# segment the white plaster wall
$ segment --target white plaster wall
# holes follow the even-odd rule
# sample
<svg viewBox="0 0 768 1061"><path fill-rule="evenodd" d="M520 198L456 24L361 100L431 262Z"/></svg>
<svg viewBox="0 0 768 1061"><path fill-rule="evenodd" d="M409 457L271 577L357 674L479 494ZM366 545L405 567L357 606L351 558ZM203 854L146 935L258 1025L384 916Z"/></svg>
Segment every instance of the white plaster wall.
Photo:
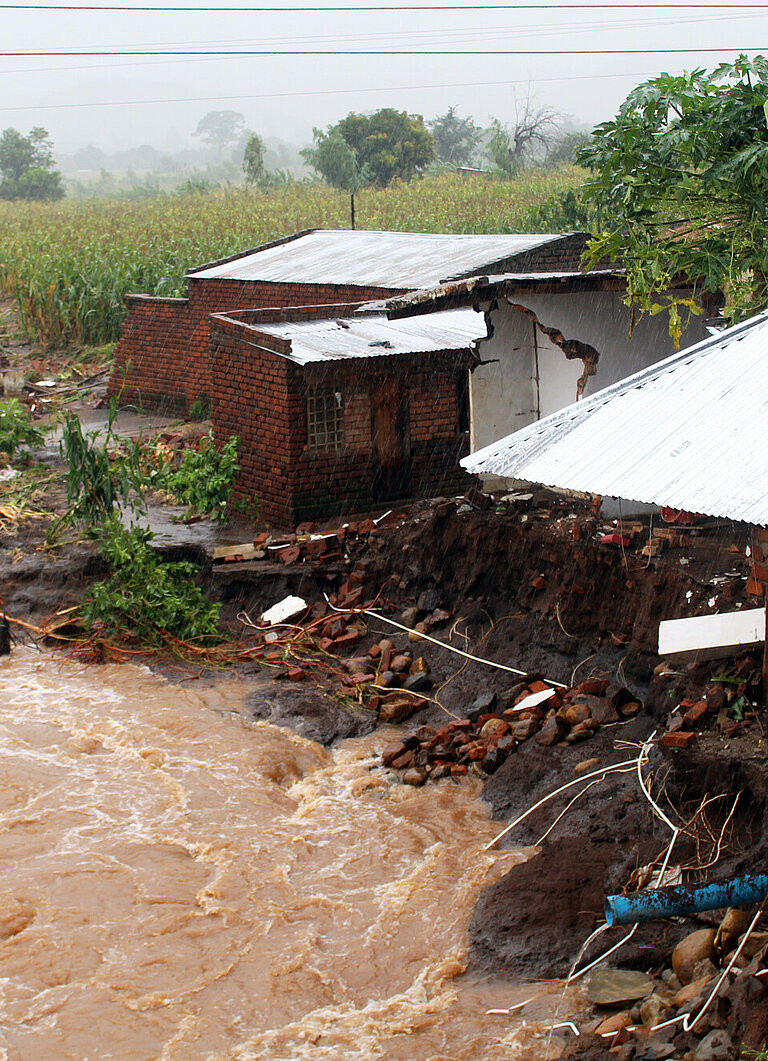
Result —
<svg viewBox="0 0 768 1061"><path fill-rule="evenodd" d="M492 337L480 345L480 356L483 363L470 375L471 445L473 452L577 400L577 382L585 367L580 359L570 360L537 328L535 351L532 320L500 298L498 307L491 312ZM515 302L532 310L542 324L559 329L566 339L578 339L600 351L596 375L588 378L584 393L591 394L674 353L664 314L640 319L629 339L630 312L616 292L544 294L529 293L511 296ZM696 318L682 336L682 348L708 337L702 319ZM538 385L535 377L538 358Z"/></svg>

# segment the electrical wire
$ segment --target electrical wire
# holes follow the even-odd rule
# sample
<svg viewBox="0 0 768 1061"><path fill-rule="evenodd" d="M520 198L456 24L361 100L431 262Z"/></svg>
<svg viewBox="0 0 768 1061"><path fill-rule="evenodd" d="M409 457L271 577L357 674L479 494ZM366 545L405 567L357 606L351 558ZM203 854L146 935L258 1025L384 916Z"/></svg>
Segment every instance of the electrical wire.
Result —
<svg viewBox="0 0 768 1061"><path fill-rule="evenodd" d="M371 57L375 56L394 57L416 57L423 59L430 56L447 57L518 57L604 56L751 53L766 51L766 46L721 45L716 47L618 48L554 49L532 49L524 50L502 49L410 49L406 50L392 49L266 49L262 50L204 49L199 50L187 49L174 50L150 49L120 49L98 50L94 49L30 50L0 51L0 57L6 58L75 57L166 56L284 57L288 56L305 57Z"/></svg>

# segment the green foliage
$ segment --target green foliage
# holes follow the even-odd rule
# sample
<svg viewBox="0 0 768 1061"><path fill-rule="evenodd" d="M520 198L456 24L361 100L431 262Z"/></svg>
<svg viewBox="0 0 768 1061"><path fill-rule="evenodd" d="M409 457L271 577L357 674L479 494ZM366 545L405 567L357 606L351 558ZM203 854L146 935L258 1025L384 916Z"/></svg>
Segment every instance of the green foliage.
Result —
<svg viewBox="0 0 768 1061"><path fill-rule="evenodd" d="M67 481L68 510L62 522L84 521L89 528L97 527L112 516L115 507L120 505L137 510L142 507L141 490L143 479L135 448L113 459L107 445L114 440L112 432L115 410L114 402L110 408L110 415L104 440L98 443L99 431L83 432L79 418L73 413L65 414L60 452L68 464Z"/></svg>
<svg viewBox="0 0 768 1061"><path fill-rule="evenodd" d="M26 137L13 128L5 129L0 138L0 198L11 200L60 200L64 194L61 175L54 167L53 148L46 130L35 126Z"/></svg>
<svg viewBox="0 0 768 1061"><path fill-rule="evenodd" d="M396 178L407 182L436 158L434 138L425 127L421 116L389 108L384 108L371 115L351 114L324 132L314 130L315 146L302 153L308 162L332 185L354 192L369 182L383 188Z"/></svg>
<svg viewBox="0 0 768 1061"><path fill-rule="evenodd" d="M614 119L597 127L577 159L591 170L585 193L600 208L603 231L590 245L590 259L620 258L628 270L629 300L642 310L670 312L670 333L680 334L682 313L696 309L686 300L664 293L679 275L690 277L700 290L725 293L725 314L735 320L768 306L768 131L764 106L768 93L768 60L741 56L735 62L722 64L711 72L701 69L678 75L664 74L639 86L630 93Z"/></svg>
<svg viewBox="0 0 768 1061"><path fill-rule="evenodd" d="M193 401L190 407L189 414L189 420L196 422L200 422L209 419L211 414L210 403L208 397L199 397Z"/></svg>
<svg viewBox="0 0 768 1061"><path fill-rule="evenodd" d="M487 150L498 174L510 178L518 174L526 163L536 160L542 161L552 143L557 140L556 130L561 117L557 112L543 107L534 107L529 98L519 107L515 121L509 125L493 119L488 130Z"/></svg>
<svg viewBox="0 0 768 1061"><path fill-rule="evenodd" d="M239 440L235 435L220 449L216 447L212 431L201 440L199 450L189 449L184 451L181 462L175 467L168 463L162 463L152 471L150 480L152 487L165 491L178 503L187 506L191 514L204 515L221 522L227 518L227 507L235 477L238 470L237 455Z"/></svg>
<svg viewBox="0 0 768 1061"><path fill-rule="evenodd" d="M359 163L357 154L352 149L336 127L331 127L326 133L316 127L313 131L314 147L303 149L301 155L323 178L332 187L342 189L354 194L371 181L370 172Z"/></svg>
<svg viewBox="0 0 768 1061"><path fill-rule="evenodd" d="M244 151L243 168L247 184L257 185L265 178L265 165L264 160L265 146L260 136L252 132L246 143Z"/></svg>
<svg viewBox="0 0 768 1061"><path fill-rule="evenodd" d="M152 533L139 527L126 528L114 517L105 522L100 532L100 551L112 570L110 578L91 587L82 607L81 613L87 629L108 640L123 640L126 636L143 645L167 647L169 638L199 644L213 644L221 640L217 627L219 606L208 601L203 590L193 582L198 569L190 562L162 563L148 546Z"/></svg>
<svg viewBox="0 0 768 1061"><path fill-rule="evenodd" d="M0 451L11 457L15 455L21 447L38 448L44 444L45 438L43 432L32 424L28 410L17 398L10 398L6 403L0 403Z"/></svg>
<svg viewBox="0 0 768 1061"><path fill-rule="evenodd" d="M429 123L429 128L434 138L437 159L446 164L458 166L471 164L482 139L483 131L471 118L459 118L456 106L451 106L445 114L438 116Z"/></svg>

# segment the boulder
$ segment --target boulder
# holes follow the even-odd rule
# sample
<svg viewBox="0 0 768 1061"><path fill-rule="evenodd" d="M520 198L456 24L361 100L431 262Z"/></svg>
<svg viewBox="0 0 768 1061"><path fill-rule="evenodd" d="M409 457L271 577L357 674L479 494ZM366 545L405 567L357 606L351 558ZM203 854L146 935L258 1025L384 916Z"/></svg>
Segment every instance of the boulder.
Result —
<svg viewBox="0 0 768 1061"><path fill-rule="evenodd" d="M694 981L694 968L703 958L711 959L715 957L714 943L716 935L716 929L702 929L694 931L684 938L675 948L672 955L672 965L675 973L684 986Z"/></svg>

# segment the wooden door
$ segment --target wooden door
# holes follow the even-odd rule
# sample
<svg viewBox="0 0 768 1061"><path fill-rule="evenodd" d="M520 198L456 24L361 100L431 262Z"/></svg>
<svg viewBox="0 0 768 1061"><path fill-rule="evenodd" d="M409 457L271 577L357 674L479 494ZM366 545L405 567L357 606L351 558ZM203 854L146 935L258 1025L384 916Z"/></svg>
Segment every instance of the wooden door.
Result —
<svg viewBox="0 0 768 1061"><path fill-rule="evenodd" d="M373 492L375 501L384 501L411 496L411 478L408 395L404 382L396 377L386 377L374 385L372 396L373 480Z"/></svg>

